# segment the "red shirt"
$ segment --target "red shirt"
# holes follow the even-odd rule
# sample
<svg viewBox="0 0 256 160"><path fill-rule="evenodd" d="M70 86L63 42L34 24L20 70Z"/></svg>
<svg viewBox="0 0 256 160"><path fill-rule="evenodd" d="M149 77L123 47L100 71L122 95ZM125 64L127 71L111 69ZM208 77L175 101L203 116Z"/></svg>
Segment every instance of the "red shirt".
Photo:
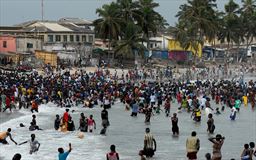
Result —
<svg viewBox="0 0 256 160"><path fill-rule="evenodd" d="M63 116L63 120L64 122L68 122L68 118L69 116L68 112L65 112Z"/></svg>

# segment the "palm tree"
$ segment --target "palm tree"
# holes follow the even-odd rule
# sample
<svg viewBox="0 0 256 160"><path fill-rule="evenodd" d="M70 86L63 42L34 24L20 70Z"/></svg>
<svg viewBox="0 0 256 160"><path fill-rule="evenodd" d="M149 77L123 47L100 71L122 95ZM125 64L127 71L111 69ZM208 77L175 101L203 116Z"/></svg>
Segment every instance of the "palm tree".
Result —
<svg viewBox="0 0 256 160"><path fill-rule="evenodd" d="M256 35L256 16L255 18L256 12L256 0L242 0L243 3L241 9L240 8L241 17L240 15L241 21L241 25L240 32L242 32L244 36L243 36L245 40L246 44L246 51L247 51L253 40L253 39Z"/></svg>
<svg viewBox="0 0 256 160"><path fill-rule="evenodd" d="M108 57L109 60L109 54L111 45L113 40L118 40L120 35L121 35L121 26L123 22L122 18L118 16L120 9L118 5L116 3L112 2L113 3L103 5L102 8L98 8L96 11L96 12L100 18L94 21L93 23L94 23L96 35L97 35L101 38L106 39L108 39L109 45L108 43L109 48Z"/></svg>
<svg viewBox="0 0 256 160"><path fill-rule="evenodd" d="M230 0L228 4L225 5L225 13L223 13L221 29L218 34L218 38L222 43L226 42L228 43L227 54L228 56L229 54L230 44L236 43L236 44L240 43L241 38L240 31L240 26L239 26L241 23L238 15L239 11L239 5L237 4L232 0Z"/></svg>
<svg viewBox="0 0 256 160"><path fill-rule="evenodd" d="M196 31L201 38L201 39L204 37L210 40L214 39L214 32L215 34L217 23L216 25L217 13L215 9L216 8L216 4L214 0L188 0L187 4L182 5L180 6L180 10L176 16L176 18L177 16L179 21L183 21L185 24L187 28L191 27L196 30Z"/></svg>
<svg viewBox="0 0 256 160"><path fill-rule="evenodd" d="M152 0L139 0L139 9L141 13L141 17L138 17L140 18L136 20L136 24L142 28L143 37L146 39L147 43L147 48L149 48L149 38L151 35L155 36L160 29L164 28L167 24L163 17L157 12L154 10L160 5Z"/></svg>
<svg viewBox="0 0 256 160"><path fill-rule="evenodd" d="M141 28L131 22L129 22L126 27L123 39L117 42L117 44L115 48L115 53L117 56L121 56L125 58L131 59L136 57L136 53L138 53L139 56L144 57L144 52L146 49L142 43L141 43L144 39L140 37L141 29Z"/></svg>
<svg viewBox="0 0 256 160"><path fill-rule="evenodd" d="M185 49L189 46L190 46L197 51L198 49L199 43L202 47L204 44L205 40L207 40L211 42L215 40L216 35L218 28L218 15L219 15L216 9L216 1L214 0L188 0L187 3L180 6L180 10L177 14L176 17L178 17L178 24L176 27L179 31L181 28L181 32L185 38L186 41L184 43L184 38L180 38L177 34L174 36L180 43ZM193 53L196 55L197 57L197 53Z"/></svg>

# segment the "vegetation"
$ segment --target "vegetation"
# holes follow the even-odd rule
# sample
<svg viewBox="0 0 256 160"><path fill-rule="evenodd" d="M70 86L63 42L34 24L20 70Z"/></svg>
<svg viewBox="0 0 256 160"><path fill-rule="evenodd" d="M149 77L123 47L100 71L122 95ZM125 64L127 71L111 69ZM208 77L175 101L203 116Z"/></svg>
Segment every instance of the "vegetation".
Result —
<svg viewBox="0 0 256 160"><path fill-rule="evenodd" d="M122 55L122 57L135 57L135 53L143 57L144 51L148 49L143 46L143 42L149 42L149 37L156 34L159 30L165 27L166 23L165 19L154 9L160 5L152 0L136 0L138 1L130 0L118 0L109 4L102 5L102 8L97 9L96 12L100 18L94 21L95 29L97 36L106 40L106 39L110 41L110 46L114 47L115 55Z"/></svg>
<svg viewBox="0 0 256 160"><path fill-rule="evenodd" d="M204 46L205 42L214 44L216 40L228 44L228 48L235 43L238 47L241 43L245 43L248 49L256 35L256 0L242 0L242 5L240 6L232 0L230 0L225 6L222 12L218 10L216 0L187 0L187 3L180 6L180 9L176 16L178 20L177 24L173 27L169 28L170 33L178 40L183 48L187 49L191 47L197 52L199 45ZM165 20L155 9L160 5L152 0L117 0L109 4L106 4L96 10L99 17L100 18L94 21L96 35L99 37L109 41L110 43L109 47L113 46L115 55L120 55L125 58L134 57L135 53L143 56L145 51L150 47L148 46L144 47L143 42L149 42L149 37L154 36L168 25ZM194 56L198 56L196 52Z"/></svg>
<svg viewBox="0 0 256 160"><path fill-rule="evenodd" d="M187 3L180 6L180 11L177 13L178 21L175 27L170 27L169 31L170 31L173 35L180 43L182 47L186 49L190 46L195 49L198 48L199 43L203 46L206 41L213 44L217 40L228 44L228 51L231 44L235 44L239 46L243 42L245 42L248 48L251 43L256 36L256 0L242 0L242 6L240 6L232 0L229 1L225 6L224 12L220 12L217 8L216 0L188 0Z"/></svg>

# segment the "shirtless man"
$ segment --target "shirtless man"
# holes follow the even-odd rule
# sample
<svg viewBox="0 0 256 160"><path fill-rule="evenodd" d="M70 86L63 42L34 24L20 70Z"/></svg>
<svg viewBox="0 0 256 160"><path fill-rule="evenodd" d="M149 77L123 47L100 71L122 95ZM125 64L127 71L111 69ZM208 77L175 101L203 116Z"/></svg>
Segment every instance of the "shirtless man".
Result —
<svg viewBox="0 0 256 160"><path fill-rule="evenodd" d="M10 132L11 132L11 128L8 128L7 131L3 132L0 132L0 143L5 144L9 144L6 140L7 137L10 137L11 142L12 140L17 146L17 142L16 142L13 140Z"/></svg>

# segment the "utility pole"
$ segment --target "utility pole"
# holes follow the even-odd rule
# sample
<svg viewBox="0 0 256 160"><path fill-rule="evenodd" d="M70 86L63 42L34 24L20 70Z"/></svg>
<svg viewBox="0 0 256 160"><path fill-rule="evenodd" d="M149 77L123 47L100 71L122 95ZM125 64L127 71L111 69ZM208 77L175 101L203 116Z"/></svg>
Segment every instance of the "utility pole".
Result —
<svg viewBox="0 0 256 160"><path fill-rule="evenodd" d="M44 19L44 0L41 0L41 10L42 22Z"/></svg>

